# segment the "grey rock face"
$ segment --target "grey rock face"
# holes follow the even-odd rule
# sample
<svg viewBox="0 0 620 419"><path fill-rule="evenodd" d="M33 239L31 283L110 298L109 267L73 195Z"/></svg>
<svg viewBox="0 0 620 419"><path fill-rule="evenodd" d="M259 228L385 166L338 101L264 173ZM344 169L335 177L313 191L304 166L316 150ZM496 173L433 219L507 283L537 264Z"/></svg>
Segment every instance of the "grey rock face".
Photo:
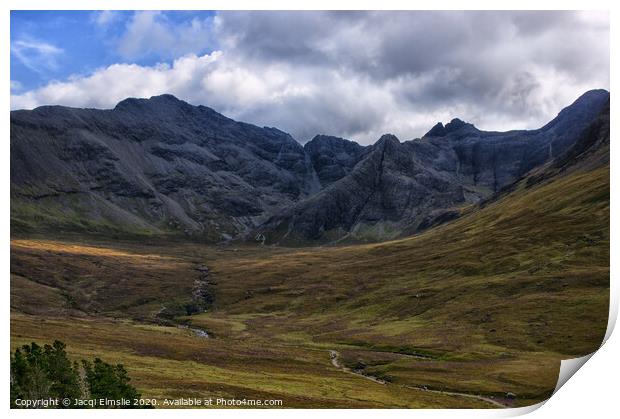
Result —
<svg viewBox="0 0 620 419"><path fill-rule="evenodd" d="M204 106L192 106L169 95L143 99L126 99L110 110L77 109L55 106L11 112L11 213L13 230L45 228L102 232L150 234L184 234L212 241L263 234L267 243L298 243L350 240L380 240L414 232L455 217L457 207L485 199L524 176L529 171L566 153L610 99L608 91L589 91L542 128L534 131L486 132L460 120L434 126L423 138L401 143L394 135L385 135L373 145L365 147L339 137L317 136L303 147L289 135L276 129L236 122Z"/></svg>
<svg viewBox="0 0 620 419"><path fill-rule="evenodd" d="M61 218L75 219L76 229L84 219L100 225L138 226L142 230L160 232L170 230L202 235L215 240L223 237L236 235L259 222L262 216L307 196L318 188L312 166L307 160L303 147L287 134L274 128L261 128L229 119L204 106L192 106L169 95L147 99L126 99L111 110L75 109L55 106L11 113L11 182L12 202L16 204L13 214L19 220L24 203L35 202L45 206L52 196ZM67 202L67 194L72 194L71 202Z"/></svg>
<svg viewBox="0 0 620 419"><path fill-rule="evenodd" d="M369 147L364 147L353 141L331 136L317 135L310 141L304 145L304 149L309 156L322 187L325 187L347 175L366 153Z"/></svg>
<svg viewBox="0 0 620 419"><path fill-rule="evenodd" d="M317 194L274 216L261 227L268 232L266 236L278 241L333 240L352 238L359 240L375 240L380 237L394 237L399 235L404 227L422 220L432 209L447 208L466 201L464 186L455 178L456 163L447 161L455 156L449 150L425 141L402 143L394 136L389 134L382 137L348 175L329 186Z"/></svg>
<svg viewBox="0 0 620 419"><path fill-rule="evenodd" d="M338 180L317 194L299 202L275 215L259 228L271 242L294 243L312 240L332 241L337 240L373 241L410 234L456 217L458 213L454 208L469 203L475 203L490 196L521 178L534 168L561 155L577 141L581 134L598 115L609 99L609 93L601 90L586 93L543 128L531 131L491 132L480 131L472 125L456 119L445 125L438 123L423 138L401 143L393 136L383 136L364 156L348 175Z"/></svg>
<svg viewBox="0 0 620 419"><path fill-rule="evenodd" d="M529 187L533 185L575 170L592 170L609 164L610 160L610 105L608 101L599 114L592 122L580 135L571 147L551 161L533 170L525 179L525 184Z"/></svg>

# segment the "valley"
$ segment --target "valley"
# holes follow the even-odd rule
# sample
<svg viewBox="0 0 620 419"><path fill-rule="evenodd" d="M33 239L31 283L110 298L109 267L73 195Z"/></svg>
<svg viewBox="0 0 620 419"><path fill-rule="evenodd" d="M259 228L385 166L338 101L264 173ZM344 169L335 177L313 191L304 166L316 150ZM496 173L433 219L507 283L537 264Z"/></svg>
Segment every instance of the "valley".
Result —
<svg viewBox="0 0 620 419"><path fill-rule="evenodd" d="M609 166L575 166L558 177L549 166L540 172L542 180L518 183L511 191L453 221L408 238L374 244L294 248L231 243L215 245L184 241L108 239L83 235L13 236L11 246L11 346L62 339L72 356L97 355L111 362L123 362L144 398L207 397L282 399L284 407L460 407L497 408L487 398L506 406L524 406L546 399L554 389L561 359L580 356L598 348L607 325L609 274ZM193 312L194 286L207 266L212 299L201 312ZM591 162L608 152L608 144L585 156ZM338 351L338 365L360 372L352 375L335 366L329 351ZM200 337L180 324L208 332L209 338ZM375 377L385 385L361 376Z"/></svg>

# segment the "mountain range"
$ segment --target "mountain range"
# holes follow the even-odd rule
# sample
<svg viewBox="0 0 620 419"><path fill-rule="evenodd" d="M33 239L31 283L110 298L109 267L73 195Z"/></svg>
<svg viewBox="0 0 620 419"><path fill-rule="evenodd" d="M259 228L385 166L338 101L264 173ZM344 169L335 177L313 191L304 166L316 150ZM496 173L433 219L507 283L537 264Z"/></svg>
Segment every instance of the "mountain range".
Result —
<svg viewBox="0 0 620 419"><path fill-rule="evenodd" d="M271 244L292 244L376 241L406 236L457 217L469 207L483 204L522 179L538 182L583 158L584 152L599 145L593 132L609 125L609 92L602 90L589 90L540 129L502 132L483 131L457 118L444 125L439 122L421 138L402 142L392 134L384 134L375 144L366 146L334 136L318 135L303 146L282 130L234 121L205 106L193 106L168 94L144 99L125 99L109 110L49 106L11 112L11 227L13 232L45 231L106 233L116 235L179 235L216 242L234 239L257 240Z"/></svg>

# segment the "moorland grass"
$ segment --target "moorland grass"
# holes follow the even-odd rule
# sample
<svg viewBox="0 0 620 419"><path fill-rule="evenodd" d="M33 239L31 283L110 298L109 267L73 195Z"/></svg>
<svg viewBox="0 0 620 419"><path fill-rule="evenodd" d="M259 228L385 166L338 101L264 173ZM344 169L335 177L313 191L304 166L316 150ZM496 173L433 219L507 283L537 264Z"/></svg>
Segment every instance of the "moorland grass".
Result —
<svg viewBox="0 0 620 419"><path fill-rule="evenodd" d="M502 398L508 391L517 395L512 405L527 405L547 398L555 388L560 360L586 354L599 347L606 330L609 298L609 166L593 170L578 171L528 187L523 182L506 195L478 210L466 209L463 217L413 237L376 244L294 249L236 244L217 246L178 242L166 246L156 243L100 239L68 240L17 236L12 240L11 261L12 346L58 338L67 343L70 355L103 357L108 362L123 362L145 397L207 396L281 398L288 407L493 407L481 400L416 390L407 387L421 387ZM189 316L181 315L163 325L158 315L163 308L191 303L198 265L209 265L214 302L209 311ZM340 370L331 365L328 350L338 350L345 365L390 381L384 386ZM205 329L213 336L207 340L196 336L188 329L175 328L174 323Z"/></svg>

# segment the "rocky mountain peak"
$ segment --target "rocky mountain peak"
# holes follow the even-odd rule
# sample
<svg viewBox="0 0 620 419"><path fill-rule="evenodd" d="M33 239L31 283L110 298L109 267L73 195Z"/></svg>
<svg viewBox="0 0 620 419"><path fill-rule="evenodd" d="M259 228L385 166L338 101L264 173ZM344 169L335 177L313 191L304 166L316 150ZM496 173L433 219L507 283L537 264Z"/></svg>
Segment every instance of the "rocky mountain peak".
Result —
<svg viewBox="0 0 620 419"><path fill-rule="evenodd" d="M471 125L457 118L453 118L445 127L445 131L449 133L457 130L467 125Z"/></svg>
<svg viewBox="0 0 620 419"><path fill-rule="evenodd" d="M591 105L599 101L603 101L609 98L610 92L604 89L594 89L586 92L579 97L573 104L574 105L580 104L585 105Z"/></svg>
<svg viewBox="0 0 620 419"><path fill-rule="evenodd" d="M342 138L318 134L303 147L283 131L232 120L205 106L194 106L167 94L144 99L129 98L120 102L114 110L76 109L55 106L11 112L11 215L23 221L24 228L46 227L40 220L28 218L32 205L57 207L59 213L75 214L75 229L88 224L95 229L163 233L178 232L211 240L243 236L257 230L266 235L268 242L295 240L385 239L415 232L431 214L483 200L569 149L609 102L609 93L603 89L585 93L544 128L532 131L482 132L460 119L436 124L421 141L401 143L393 134L384 134L374 145L364 146Z"/></svg>
<svg viewBox="0 0 620 419"><path fill-rule="evenodd" d="M596 117L601 108L609 101L610 94L607 90L601 89L594 89L586 92L578 98L569 106L561 110L557 116L547 124L540 129L543 130L550 130L559 127L572 125L575 120L591 119Z"/></svg>
<svg viewBox="0 0 620 419"><path fill-rule="evenodd" d="M128 98L121 101L115 106L114 110L133 111L143 111L151 108L156 108L160 109L165 108L169 109L176 108L183 106L191 106L186 102L181 100L170 94L161 94L163 95L153 96L147 99L145 98Z"/></svg>
<svg viewBox="0 0 620 419"><path fill-rule="evenodd" d="M375 147L388 146L395 145L397 146L401 144L399 140L395 135L391 134L385 134L380 137L380 139L375 143Z"/></svg>
<svg viewBox="0 0 620 419"><path fill-rule="evenodd" d="M305 148L330 147L330 148L339 147L344 147L353 145L356 146L360 146L353 141L347 140L340 137L318 134L304 145Z"/></svg>
<svg viewBox="0 0 620 419"><path fill-rule="evenodd" d="M428 131L423 137L442 137L457 131L464 129L472 130L476 130L473 124L464 121L458 118L454 118L448 123L444 126L440 121Z"/></svg>
<svg viewBox="0 0 620 419"><path fill-rule="evenodd" d="M443 124L444 123L439 122L431 128L423 137L437 137L444 136L445 134L445 128Z"/></svg>

